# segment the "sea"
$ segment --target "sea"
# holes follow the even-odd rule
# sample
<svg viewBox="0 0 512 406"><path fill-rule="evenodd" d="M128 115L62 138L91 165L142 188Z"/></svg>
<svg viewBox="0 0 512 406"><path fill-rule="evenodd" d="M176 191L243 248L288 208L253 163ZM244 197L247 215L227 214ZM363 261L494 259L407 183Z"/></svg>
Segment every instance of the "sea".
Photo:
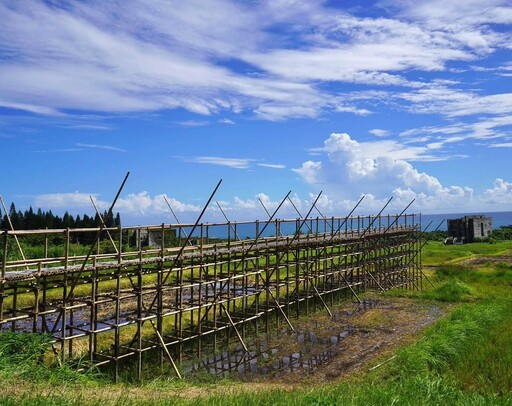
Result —
<svg viewBox="0 0 512 406"><path fill-rule="evenodd" d="M493 229L497 229L503 226L507 226L512 225L512 211L506 211L502 212L484 212L462 213L438 214L422 214L422 224L424 228L432 220L432 224L428 230L434 230L439 224L439 223L443 222L439 229L440 230L447 230L447 221L445 220L460 218L465 216L474 215L482 215L492 218L492 225Z"/></svg>
<svg viewBox="0 0 512 406"><path fill-rule="evenodd" d="M296 232L297 222L293 221L280 223L280 228L277 230L275 222L266 223L265 221L260 221L257 230L254 223L239 224L228 227L226 224L217 226L209 225L207 233L210 238L228 239L232 240L253 238L259 233L261 237L272 237L278 234L283 235L292 235ZM503 226L507 226L512 225L512 211L505 212L484 212L462 213L438 214L421 214L421 221L423 231L443 230L447 230L447 220L470 215L483 215L492 218L493 229L497 229ZM331 223L321 221L317 223L314 221L302 224L301 232L305 234L312 232L310 228L316 229L318 226L318 232L331 232ZM357 220L350 223L344 224L336 223L334 227L335 229L347 230L360 228L363 229L369 226L372 220L367 217L361 216L359 225ZM378 222L372 223L372 227L387 227L387 216L383 216L381 225ZM183 231L187 234L191 232L191 228L185 226ZM401 217L397 224L404 224L404 217ZM199 230L196 229L193 238L198 238ZM410 215L408 215L407 223L411 225L412 221ZM414 219L415 224L419 221L419 217L417 214ZM432 222L430 226L426 229L427 225ZM395 217L391 217L392 222Z"/></svg>

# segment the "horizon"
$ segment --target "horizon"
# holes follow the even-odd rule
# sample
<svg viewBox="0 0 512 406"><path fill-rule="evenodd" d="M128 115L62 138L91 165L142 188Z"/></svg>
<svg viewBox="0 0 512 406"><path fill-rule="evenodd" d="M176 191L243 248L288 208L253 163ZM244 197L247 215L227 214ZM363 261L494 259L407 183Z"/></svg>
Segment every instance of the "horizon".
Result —
<svg viewBox="0 0 512 406"><path fill-rule="evenodd" d="M415 198L409 211L429 215L512 212L512 178L509 172L512 142L512 8L506 0L475 0L455 5L435 0L411 2L382 0L341 5L337 2L295 0L243 2L222 0L209 7L199 0L177 3L133 1L125 2L29 0L17 3L0 0L0 103L0 145L2 149L0 196L23 212L30 207L77 215L95 213L89 197L93 196L100 211L107 210L127 170L132 172L114 209L129 224L152 224L155 219L174 222L165 196L182 222L195 221L219 179L224 179L206 214L214 222L224 218L216 204L217 200L232 221L267 217L259 201L274 210L288 190L300 213L305 214L321 191L318 207L323 214L345 216L365 194L360 212L376 214L392 196L389 212L400 212ZM278 216L298 216L290 203L286 203Z"/></svg>
<svg viewBox="0 0 512 406"><path fill-rule="evenodd" d="M409 216L413 214L429 218L446 216L444 220L459 218L464 216L479 215L504 215L510 217L510 221L502 219L496 223L493 217L493 228L498 228L502 226L512 226L512 210L508 211L481 211L463 212L441 213L426 213L407 210L403 215L407 214ZM118 211L113 210L114 217L119 214L122 226L125 227L148 226L157 226L162 224L179 225L184 225L189 226L193 225L196 219L192 218L190 222L178 221L180 222L172 221L166 222L158 221L142 223L126 223L121 215ZM66 213L76 218L78 215L81 219L85 214L91 218L95 218L97 212L81 212L74 213L67 210L59 211L47 210L30 206L29 208L22 210L16 207L16 211L23 213L31 208L35 214L39 210L46 212L51 212L53 215L61 217ZM225 218L219 220L217 217L209 218L208 215L216 212L210 208L208 208L200 224L226 223ZM265 221L268 217L262 218L244 218L235 220L229 219L232 223L239 222L244 222ZM376 212L359 212L355 211L350 217L354 218L359 217L373 216L377 214ZM274 220L291 220L299 218L296 212L295 216L285 217L279 216L279 211L274 218ZM384 217L388 215L394 216L400 214L398 213L385 211L380 215ZM0 206L0 221L6 213ZM318 212L314 212L318 215L311 215L307 218L322 218ZM348 213L344 214L334 214L334 217L345 217ZM11 202L6 208L9 212ZM447 225L443 225L440 229L445 229ZM105 211L100 215L104 216ZM331 216L324 216L328 218Z"/></svg>

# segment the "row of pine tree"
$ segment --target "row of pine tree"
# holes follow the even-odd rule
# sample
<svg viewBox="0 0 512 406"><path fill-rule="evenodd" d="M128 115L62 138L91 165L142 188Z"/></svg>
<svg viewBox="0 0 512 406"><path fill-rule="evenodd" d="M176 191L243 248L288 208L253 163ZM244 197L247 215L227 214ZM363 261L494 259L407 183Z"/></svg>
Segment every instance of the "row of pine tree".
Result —
<svg viewBox="0 0 512 406"><path fill-rule="evenodd" d="M76 228L84 228L97 227L102 223L98 215L90 216L86 214L73 216L66 211L63 216L55 215L51 210L45 211L39 208L36 212L31 207L23 212L20 210L16 210L15 204L11 203L8 215L9 215L12 225L15 230L51 229ZM117 227L121 225L121 219L119 214L107 216L107 210L102 215L102 217L108 227ZM0 229L12 229L8 221L7 213L2 213L0 208Z"/></svg>

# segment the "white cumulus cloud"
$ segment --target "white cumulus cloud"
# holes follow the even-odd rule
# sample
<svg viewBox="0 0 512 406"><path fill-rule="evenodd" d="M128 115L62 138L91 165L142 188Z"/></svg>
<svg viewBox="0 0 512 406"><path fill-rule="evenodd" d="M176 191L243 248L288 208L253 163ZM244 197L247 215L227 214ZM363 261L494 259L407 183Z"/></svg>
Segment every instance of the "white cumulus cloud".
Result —
<svg viewBox="0 0 512 406"><path fill-rule="evenodd" d="M506 209L512 200L512 184L497 178L494 187L477 196L471 187L455 185L445 186L436 177L417 170L409 161L428 159L428 147L412 147L393 141L358 142L345 133L341 134L333 133L324 143L323 147L313 149L322 156L320 161L305 161L301 167L293 170L307 183L324 190L334 197L335 202L345 202L347 206L356 202L361 193L367 195L363 207L367 209L377 209L383 205L388 197L395 197L391 206L398 209L405 207L412 199L416 199L414 206L416 210L435 211L460 211Z"/></svg>

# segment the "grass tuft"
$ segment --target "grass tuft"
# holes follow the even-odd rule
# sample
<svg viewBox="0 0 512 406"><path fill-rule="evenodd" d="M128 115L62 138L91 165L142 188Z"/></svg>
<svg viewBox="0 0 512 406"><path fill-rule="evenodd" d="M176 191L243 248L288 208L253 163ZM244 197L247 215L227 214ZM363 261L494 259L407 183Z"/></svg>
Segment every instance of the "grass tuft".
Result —
<svg viewBox="0 0 512 406"><path fill-rule="evenodd" d="M432 290L427 291L421 296L427 299L431 299L444 302L460 302L466 300L472 296L473 291L468 285L458 279L454 279L443 283Z"/></svg>
<svg viewBox="0 0 512 406"><path fill-rule="evenodd" d="M13 380L19 378L36 382L44 382L57 384L63 382L69 383L74 382L79 382L84 383L88 381L101 380L101 376L96 370L88 368L89 372L85 373L77 372L76 367L66 363L60 365L53 356L51 349L51 344L52 340L49 335L30 333L1 332L0 335L0 377L4 380Z"/></svg>

